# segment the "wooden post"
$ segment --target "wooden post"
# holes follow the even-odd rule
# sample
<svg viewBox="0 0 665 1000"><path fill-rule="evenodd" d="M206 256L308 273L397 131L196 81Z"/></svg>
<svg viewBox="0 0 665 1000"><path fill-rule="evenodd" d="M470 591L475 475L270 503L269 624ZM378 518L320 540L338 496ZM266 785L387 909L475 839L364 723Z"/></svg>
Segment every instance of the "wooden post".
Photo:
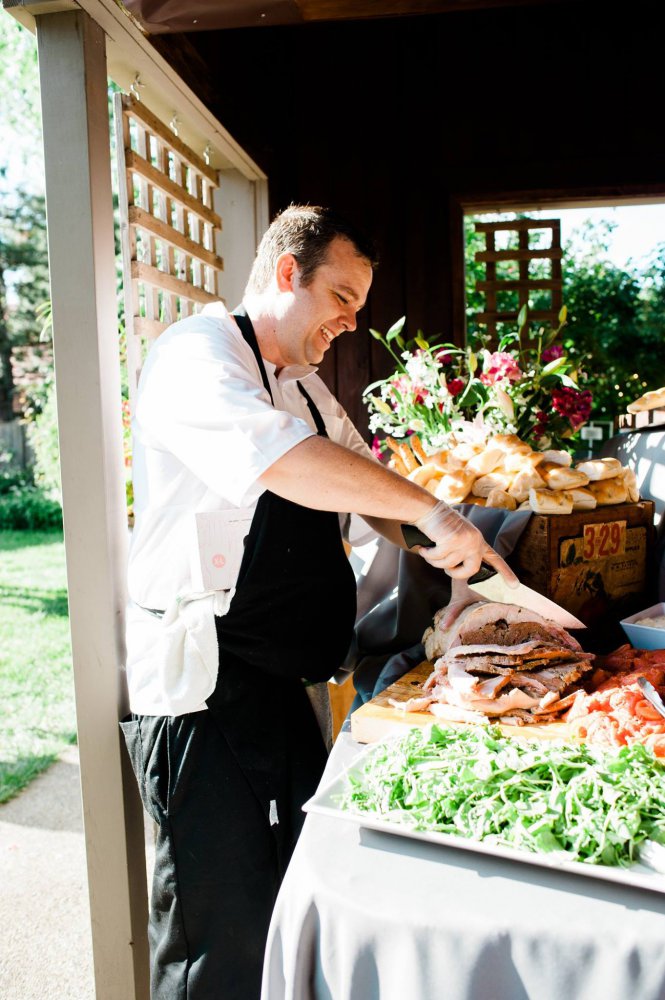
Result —
<svg viewBox="0 0 665 1000"><path fill-rule="evenodd" d="M123 640L127 527L121 435L120 387L105 45L102 29L82 11L36 15L44 136L48 234L68 585L96 989L97 1000L141 1000L148 996L147 914L143 815L134 781L121 748L118 718L124 699L120 668L124 657Z"/></svg>

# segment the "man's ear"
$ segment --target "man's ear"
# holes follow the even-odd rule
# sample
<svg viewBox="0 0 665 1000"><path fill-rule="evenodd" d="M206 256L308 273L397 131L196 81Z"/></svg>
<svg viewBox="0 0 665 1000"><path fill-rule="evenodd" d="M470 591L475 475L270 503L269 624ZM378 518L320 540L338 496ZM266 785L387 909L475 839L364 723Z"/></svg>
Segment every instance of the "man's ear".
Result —
<svg viewBox="0 0 665 1000"><path fill-rule="evenodd" d="M298 271L298 265L295 257L292 253L286 252L278 257L275 268L275 271L278 289L283 292L288 292L293 291L296 286Z"/></svg>

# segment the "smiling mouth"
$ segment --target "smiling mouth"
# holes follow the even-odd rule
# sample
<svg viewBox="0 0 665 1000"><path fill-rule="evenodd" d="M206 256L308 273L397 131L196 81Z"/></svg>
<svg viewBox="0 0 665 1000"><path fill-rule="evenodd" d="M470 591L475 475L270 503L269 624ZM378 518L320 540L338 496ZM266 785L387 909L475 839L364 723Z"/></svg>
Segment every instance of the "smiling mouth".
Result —
<svg viewBox="0 0 665 1000"><path fill-rule="evenodd" d="M320 328L322 335L327 344L330 344L334 338L334 334L323 324Z"/></svg>

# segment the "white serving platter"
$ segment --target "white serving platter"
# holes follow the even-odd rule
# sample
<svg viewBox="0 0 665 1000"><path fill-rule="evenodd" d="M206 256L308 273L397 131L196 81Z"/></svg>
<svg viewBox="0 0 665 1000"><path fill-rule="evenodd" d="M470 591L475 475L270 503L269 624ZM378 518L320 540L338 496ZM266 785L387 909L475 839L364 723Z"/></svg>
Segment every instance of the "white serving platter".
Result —
<svg viewBox="0 0 665 1000"><path fill-rule="evenodd" d="M550 854L526 851L439 832L415 830L407 826L366 813L343 809L338 801L347 789L348 775L353 772L360 773L371 756L379 751L387 741L366 747L333 781L318 790L302 807L305 812L354 823L363 828L442 846L472 852L581 876L604 880L648 890L665 893L665 875L639 862L627 868L564 860Z"/></svg>

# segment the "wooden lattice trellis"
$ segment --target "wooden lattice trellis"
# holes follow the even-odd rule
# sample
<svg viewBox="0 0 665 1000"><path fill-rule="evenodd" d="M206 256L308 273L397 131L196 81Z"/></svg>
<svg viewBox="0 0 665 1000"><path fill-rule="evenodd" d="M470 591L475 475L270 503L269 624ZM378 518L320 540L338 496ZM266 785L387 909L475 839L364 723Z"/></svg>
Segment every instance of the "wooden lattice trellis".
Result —
<svg viewBox="0 0 665 1000"><path fill-rule="evenodd" d="M170 323L190 315L205 304L219 299L218 274L223 268L223 260L215 253L216 233L221 230L221 218L212 208L213 191L217 186L217 173L134 96L118 94L114 98L125 313L130 401L134 394L147 343L154 340Z"/></svg>
<svg viewBox="0 0 665 1000"><path fill-rule="evenodd" d="M522 306L528 305L530 292L546 290L551 291L551 305L549 309L529 310L529 319L537 322L548 321L557 325L562 302L562 281L561 262L562 256L560 219L520 219L509 222L484 222L475 224L475 230L485 235L486 249L475 253L475 259L486 264L485 280L476 282L476 289L486 294L486 310L474 315L474 319L485 325L489 335L494 339L497 334L497 323L516 320ZM532 278L529 273L529 264L536 259L549 259L551 263L551 274L549 278ZM518 247L513 249L496 249L496 236L497 232L518 232ZM517 262L520 276L516 279L502 279L497 277L497 263L511 261ZM529 232L551 230L551 242L549 248L529 247ZM497 296L500 292L517 292L518 304L515 310L498 308Z"/></svg>

